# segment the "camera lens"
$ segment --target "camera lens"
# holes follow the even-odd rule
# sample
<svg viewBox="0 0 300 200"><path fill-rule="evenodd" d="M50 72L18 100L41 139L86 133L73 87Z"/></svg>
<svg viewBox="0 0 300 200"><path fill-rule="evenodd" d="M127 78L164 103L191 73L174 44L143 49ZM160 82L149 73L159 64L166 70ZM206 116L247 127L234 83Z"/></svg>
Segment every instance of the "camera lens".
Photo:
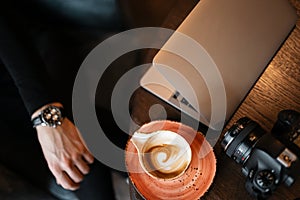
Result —
<svg viewBox="0 0 300 200"><path fill-rule="evenodd" d="M239 133L244 127L245 126L250 122L250 119L246 117L240 119L225 133L224 138L221 143L222 146L226 151L228 147Z"/></svg>
<svg viewBox="0 0 300 200"><path fill-rule="evenodd" d="M224 138L221 143L221 144L225 151L228 156L232 158L238 163L244 163L247 159L249 156L251 152L253 147L257 141L264 133L263 129L261 129L259 125L255 122L246 117L240 119L225 133Z"/></svg>

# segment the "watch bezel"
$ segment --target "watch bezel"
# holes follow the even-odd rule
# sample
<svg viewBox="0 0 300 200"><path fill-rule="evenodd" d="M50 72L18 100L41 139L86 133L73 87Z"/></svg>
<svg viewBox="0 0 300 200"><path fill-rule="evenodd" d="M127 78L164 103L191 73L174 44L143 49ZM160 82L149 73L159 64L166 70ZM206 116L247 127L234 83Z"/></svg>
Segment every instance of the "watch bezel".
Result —
<svg viewBox="0 0 300 200"><path fill-rule="evenodd" d="M38 117L32 120L33 122L34 127L41 125L42 126L46 126L56 128L56 127L61 125L64 117L62 111L63 108L52 105L51 105L49 106L48 106L39 113Z"/></svg>
<svg viewBox="0 0 300 200"><path fill-rule="evenodd" d="M60 125L61 125L63 117L62 118L62 114L61 109L55 106L49 106L43 110L41 114L42 123L45 123L47 126L54 127L54 128ZM49 119L48 117L49 115Z"/></svg>

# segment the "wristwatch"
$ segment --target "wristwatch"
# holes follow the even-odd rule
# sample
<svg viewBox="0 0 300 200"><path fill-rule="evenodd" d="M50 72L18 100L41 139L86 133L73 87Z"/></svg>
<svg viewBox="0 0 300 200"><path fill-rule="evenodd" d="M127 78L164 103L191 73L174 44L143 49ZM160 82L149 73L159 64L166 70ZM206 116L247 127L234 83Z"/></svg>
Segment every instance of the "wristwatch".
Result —
<svg viewBox="0 0 300 200"><path fill-rule="evenodd" d="M63 113L63 109L64 108L51 105L49 106L48 106L40 112L38 116L32 119L33 126L34 128L40 125L43 126L47 126L55 128L56 127L62 124L62 121L64 117Z"/></svg>

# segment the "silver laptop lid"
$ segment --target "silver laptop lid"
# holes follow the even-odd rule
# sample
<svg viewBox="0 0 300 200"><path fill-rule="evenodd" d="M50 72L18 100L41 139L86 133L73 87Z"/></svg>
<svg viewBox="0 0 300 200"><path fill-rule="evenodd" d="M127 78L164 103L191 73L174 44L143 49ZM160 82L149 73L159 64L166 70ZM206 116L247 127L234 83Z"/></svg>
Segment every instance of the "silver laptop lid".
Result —
<svg viewBox="0 0 300 200"><path fill-rule="evenodd" d="M154 58L153 64L141 80L141 84L144 88L208 126L212 118L212 114L217 113L217 118L222 121L223 109L221 105L215 105L215 101L222 100L225 105L225 122L230 118L282 44L295 25L297 18L296 12L287 0L201 0L183 22L176 31L184 34L196 41L201 48L199 49L189 46L185 40L177 34L172 35L162 49L157 54ZM166 51L175 48L182 53L179 55ZM220 77L214 71L215 67L219 73ZM222 99L223 92L226 96ZM222 84L220 84L219 78L221 78ZM183 103L178 104L178 101Z"/></svg>

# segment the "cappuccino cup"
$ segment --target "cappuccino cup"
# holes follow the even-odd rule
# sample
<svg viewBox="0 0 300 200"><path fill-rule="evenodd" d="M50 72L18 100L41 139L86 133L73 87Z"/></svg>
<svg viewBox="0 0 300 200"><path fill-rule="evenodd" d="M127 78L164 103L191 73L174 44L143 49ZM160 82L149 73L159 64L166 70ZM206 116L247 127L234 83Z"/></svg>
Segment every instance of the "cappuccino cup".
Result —
<svg viewBox="0 0 300 200"><path fill-rule="evenodd" d="M212 148L202 133L197 131L190 127L179 122L164 120L157 120L144 124L137 130L133 132L132 136L127 142L125 154L125 162L129 175L130 195L135 199L170 199L174 200L189 199L198 199L205 194L212 182L216 171L216 159Z"/></svg>
<svg viewBox="0 0 300 200"><path fill-rule="evenodd" d="M192 153L190 145L182 136L175 132L168 130L158 130L153 132L147 133L139 132L135 132L132 136L131 140L137 150L138 154L139 162L141 166L145 173L154 178L163 179L173 179L178 177L182 175L186 170L188 168L192 158Z"/></svg>

